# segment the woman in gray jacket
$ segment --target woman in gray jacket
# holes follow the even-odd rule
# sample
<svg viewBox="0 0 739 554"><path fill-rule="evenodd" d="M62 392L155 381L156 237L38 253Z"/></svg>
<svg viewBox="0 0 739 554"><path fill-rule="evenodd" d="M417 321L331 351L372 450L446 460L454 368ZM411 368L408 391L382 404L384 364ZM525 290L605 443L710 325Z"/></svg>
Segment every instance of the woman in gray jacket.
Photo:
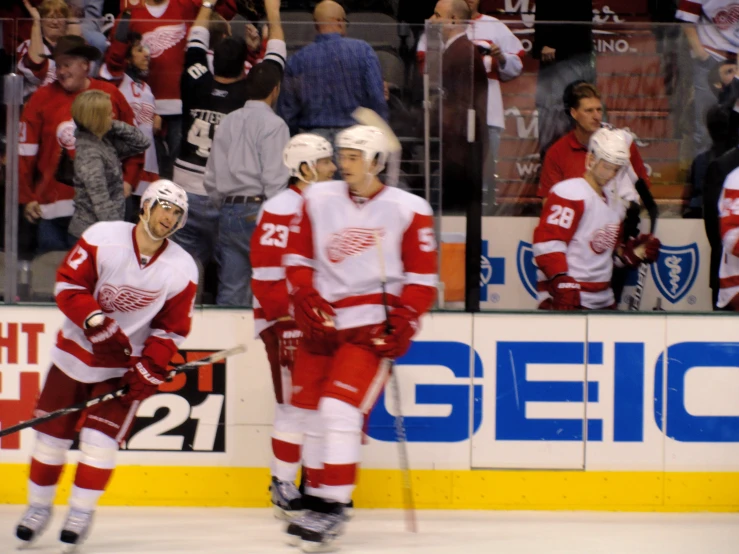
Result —
<svg viewBox="0 0 739 554"><path fill-rule="evenodd" d="M77 96L72 105L72 116L77 127L75 134L76 140L74 164L75 210L68 231L76 241L88 227L99 221L123 220L125 215L125 202L124 185L121 160L143 152L149 147L149 141L145 135L135 127L113 119L112 105L108 94L98 90L89 90Z"/></svg>

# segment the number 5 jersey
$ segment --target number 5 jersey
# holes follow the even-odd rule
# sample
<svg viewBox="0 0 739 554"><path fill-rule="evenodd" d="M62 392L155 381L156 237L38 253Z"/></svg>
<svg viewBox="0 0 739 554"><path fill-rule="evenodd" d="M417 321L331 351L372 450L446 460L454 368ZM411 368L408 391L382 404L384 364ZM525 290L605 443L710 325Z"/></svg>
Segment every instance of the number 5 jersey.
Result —
<svg viewBox="0 0 739 554"><path fill-rule="evenodd" d="M538 287L540 303L549 298L548 281L560 274L566 274L578 281L581 287L581 302L584 308L601 309L612 306L615 300L610 283L612 277L614 249L622 242L622 225L626 212L626 205L618 196L612 183L602 188L602 195L595 191L583 177L558 182L549 192L539 223L534 232L533 250L538 271Z"/></svg>

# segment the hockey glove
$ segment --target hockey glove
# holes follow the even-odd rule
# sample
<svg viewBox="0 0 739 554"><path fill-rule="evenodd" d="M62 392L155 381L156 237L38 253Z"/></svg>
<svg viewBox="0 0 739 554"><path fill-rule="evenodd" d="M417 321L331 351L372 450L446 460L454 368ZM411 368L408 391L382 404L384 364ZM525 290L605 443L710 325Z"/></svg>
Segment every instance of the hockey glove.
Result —
<svg viewBox="0 0 739 554"><path fill-rule="evenodd" d="M287 366L292 367L295 359L295 355L302 333L294 320L278 321L273 325L279 341L279 362L281 366Z"/></svg>
<svg viewBox="0 0 739 554"><path fill-rule="evenodd" d="M94 355L114 367L119 366L128 366L130 363L130 357L132 350L131 344L127 336L120 328L117 322L113 319L102 314L95 314L86 320L84 332L86 337L92 346L92 351Z"/></svg>
<svg viewBox="0 0 739 554"><path fill-rule="evenodd" d="M581 304L580 293L581 288L579 283L571 277L565 274L561 274L554 277L549 284L549 291L552 298L552 309L556 311L567 311L578 310Z"/></svg>
<svg viewBox="0 0 739 554"><path fill-rule="evenodd" d="M149 358L143 357L128 372L123 375L120 384L121 387L128 386L128 392L121 399L122 403L127 406L131 405L135 401L142 401L156 393L159 387L165 380L167 376L167 370L156 366Z"/></svg>
<svg viewBox="0 0 739 554"><path fill-rule="evenodd" d="M316 342L327 342L332 343L336 341L336 330L331 316L335 316L335 312L328 302L312 287L304 287L294 291L292 295L294 310L294 318L297 325L307 339Z"/></svg>
<svg viewBox="0 0 739 554"><path fill-rule="evenodd" d="M417 315L414 311L408 308L399 308L394 310L389 316L388 320L390 328L390 332L377 337L373 340L375 351L385 358L395 359L401 357L406 354L410 347L412 339L419 327ZM383 333L386 327L382 326Z"/></svg>
<svg viewBox="0 0 739 554"><path fill-rule="evenodd" d="M623 247L620 258L624 265L630 268L636 268L642 263L651 264L657 260L661 243L658 238L650 234L643 234L635 238L629 239Z"/></svg>

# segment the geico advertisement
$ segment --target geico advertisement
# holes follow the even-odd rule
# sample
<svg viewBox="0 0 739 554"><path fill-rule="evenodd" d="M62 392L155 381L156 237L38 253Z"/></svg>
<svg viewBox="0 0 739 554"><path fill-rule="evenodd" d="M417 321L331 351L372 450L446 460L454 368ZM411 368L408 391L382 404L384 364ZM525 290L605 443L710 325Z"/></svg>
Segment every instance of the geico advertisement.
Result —
<svg viewBox="0 0 739 554"><path fill-rule="evenodd" d="M662 242L659 259L650 265L641 302L640 311L688 311L711 312L711 292L709 286L710 249L702 220L660 219L656 235ZM538 223L538 218L500 217L485 217L483 221L483 239L480 282L482 310L515 309L536 309L537 268L534 263L532 242L534 229ZM464 242L465 219L461 217L445 217L442 221L442 241ZM629 273L620 308L625 310L630 303L631 295L638 278L638 270ZM642 221L642 230L648 229L648 221Z"/></svg>
<svg viewBox="0 0 739 554"><path fill-rule="evenodd" d="M412 466L420 469L521 468L717 471L739 469L739 323L731 316L596 315L433 314L423 319L422 329L409 353L395 363ZM266 467L269 461L270 427L275 402L263 345L252 337L251 311L207 310L196 313L193 331L173 363L177 364L246 342L248 353L180 376L142 404L134 430L121 455L121 463ZM48 353L62 318L54 308L22 309L1 309L0 424L4 429L30 417L48 365ZM389 394L381 396L371 415L363 467L397 468L394 419L398 411ZM25 462L32 445L32 430L0 439L3 462Z"/></svg>

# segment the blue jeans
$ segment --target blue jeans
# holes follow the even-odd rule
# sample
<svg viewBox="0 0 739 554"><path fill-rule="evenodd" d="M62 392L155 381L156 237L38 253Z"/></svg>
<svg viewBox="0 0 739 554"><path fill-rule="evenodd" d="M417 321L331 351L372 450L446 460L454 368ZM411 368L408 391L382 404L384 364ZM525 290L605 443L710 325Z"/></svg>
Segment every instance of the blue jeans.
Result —
<svg viewBox="0 0 739 554"><path fill-rule="evenodd" d="M250 241L256 225L260 204L224 204L220 210L218 237L218 247L216 255L219 267L218 278L219 284L216 302L219 305L250 307L252 303L252 298L250 282L252 273L252 268L250 260Z"/></svg>
<svg viewBox="0 0 739 554"><path fill-rule="evenodd" d="M213 204L208 196L198 195L187 192L188 204L188 219L186 225L172 236L172 240L183 248L205 268L215 256L218 248L218 236L219 210Z"/></svg>
<svg viewBox="0 0 739 554"><path fill-rule="evenodd" d="M38 241L37 246L37 255L52 251L66 251L72 248L76 242L76 238L70 235L67 230L72 217L60 217L52 219L41 219L38 221L37 234Z"/></svg>

